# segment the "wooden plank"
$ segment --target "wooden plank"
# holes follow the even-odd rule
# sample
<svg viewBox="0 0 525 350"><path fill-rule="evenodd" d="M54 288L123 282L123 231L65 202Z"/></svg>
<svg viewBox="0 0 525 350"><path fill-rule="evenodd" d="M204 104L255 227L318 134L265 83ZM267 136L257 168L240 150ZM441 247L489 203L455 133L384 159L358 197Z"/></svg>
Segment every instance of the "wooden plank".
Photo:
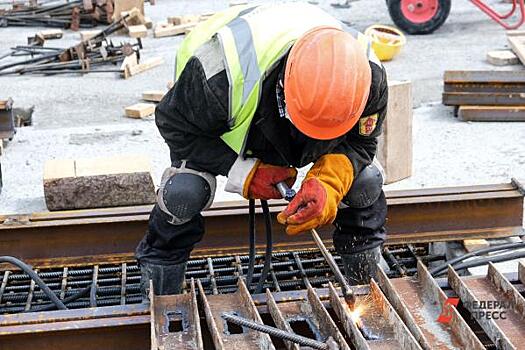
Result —
<svg viewBox="0 0 525 350"><path fill-rule="evenodd" d="M383 124L383 131L378 141L378 151L377 158L384 168L386 175L385 183L389 184L411 176L412 172L412 94L410 81L393 81L389 83L389 92L387 114Z"/></svg>
<svg viewBox="0 0 525 350"><path fill-rule="evenodd" d="M113 20L114 22L118 20L122 17L122 12L130 11L134 8L138 9L143 16L144 14L144 0L114 0L114 5Z"/></svg>
<svg viewBox="0 0 525 350"><path fill-rule="evenodd" d="M145 16L144 19L144 25L145 25L147 29L152 29L153 25L153 22L150 17Z"/></svg>
<svg viewBox="0 0 525 350"><path fill-rule="evenodd" d="M487 240L483 239L466 239L468 240L463 240L463 244L466 251L470 253L470 252L481 249L486 248L488 248L490 245Z"/></svg>
<svg viewBox="0 0 525 350"><path fill-rule="evenodd" d="M49 210L63 210L87 208L94 208L130 205L150 204L155 202L155 189L151 175L151 164L149 158L138 155L116 156L107 158L50 160L45 163L43 181L45 201Z"/></svg>
<svg viewBox="0 0 525 350"><path fill-rule="evenodd" d="M445 92L442 96L443 105L452 105L458 106L469 105L492 106L512 106L525 105L525 94L521 93L451 93Z"/></svg>
<svg viewBox="0 0 525 350"><path fill-rule="evenodd" d="M102 31L99 30L86 30L84 31L80 31L79 33L81 42L82 41L86 41L92 38L97 35Z"/></svg>
<svg viewBox="0 0 525 350"><path fill-rule="evenodd" d="M460 106L458 113L458 119L465 121L493 121L498 122L525 121L525 106Z"/></svg>
<svg viewBox="0 0 525 350"><path fill-rule="evenodd" d="M149 103L138 103L131 106L126 107L125 110L125 114L127 117L134 118L141 118L154 114L155 110L155 104Z"/></svg>
<svg viewBox="0 0 525 350"><path fill-rule="evenodd" d="M525 35L520 35L518 36L508 36L507 38L513 52L514 52L521 62L521 63L525 65Z"/></svg>
<svg viewBox="0 0 525 350"><path fill-rule="evenodd" d="M144 62L137 64L128 64L124 66L124 70L122 76L126 79L130 77L144 72L160 65L164 63L164 59L161 57L154 57L150 58Z"/></svg>
<svg viewBox="0 0 525 350"><path fill-rule="evenodd" d="M513 93L520 93L525 91L525 81L520 83L444 83L444 92L467 93Z"/></svg>
<svg viewBox="0 0 525 350"><path fill-rule="evenodd" d="M58 29L49 29L47 30L43 30L39 32L40 36L41 34L43 38L47 40L54 39L58 39L62 38L63 34L62 30Z"/></svg>
<svg viewBox="0 0 525 350"><path fill-rule="evenodd" d="M162 23L164 24L157 24L157 25L154 30L154 37L157 38L172 36L181 35L181 34L185 34L188 29L190 29L195 26L195 23L191 23L176 25L168 24Z"/></svg>
<svg viewBox="0 0 525 350"><path fill-rule="evenodd" d="M487 60L490 64L498 66L501 66L514 65L519 63L519 60L517 56L510 50L495 50L487 53Z"/></svg>
<svg viewBox="0 0 525 350"><path fill-rule="evenodd" d="M141 24L142 25L138 25L128 26L128 28L129 36L133 38L143 38L147 37L148 30L147 29L145 25Z"/></svg>
<svg viewBox="0 0 525 350"><path fill-rule="evenodd" d="M501 71L503 70L458 70L454 71L450 70L444 72L444 83L457 83L466 82L470 83L481 82L489 82L512 83L523 83L525 80L525 70Z"/></svg>
<svg viewBox="0 0 525 350"><path fill-rule="evenodd" d="M147 91L144 91L142 94L142 99L146 101L153 102L160 102L165 94L167 92L160 90L151 90Z"/></svg>
<svg viewBox="0 0 525 350"><path fill-rule="evenodd" d="M506 33L507 36L524 36L525 34L525 30L507 30Z"/></svg>

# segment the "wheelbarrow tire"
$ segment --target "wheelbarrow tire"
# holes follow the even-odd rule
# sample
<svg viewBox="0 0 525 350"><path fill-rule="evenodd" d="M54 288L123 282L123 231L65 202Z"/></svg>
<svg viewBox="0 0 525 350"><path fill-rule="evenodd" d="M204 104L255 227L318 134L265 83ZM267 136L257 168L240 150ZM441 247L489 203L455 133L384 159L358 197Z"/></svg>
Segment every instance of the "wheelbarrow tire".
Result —
<svg viewBox="0 0 525 350"><path fill-rule="evenodd" d="M451 0L437 0L438 4L437 11L430 15L428 19L421 20L414 22L414 20L409 18L403 13L402 4L402 0L387 0L387 4L390 16L396 25L408 34L430 34L441 26L446 20L450 12L451 6Z"/></svg>

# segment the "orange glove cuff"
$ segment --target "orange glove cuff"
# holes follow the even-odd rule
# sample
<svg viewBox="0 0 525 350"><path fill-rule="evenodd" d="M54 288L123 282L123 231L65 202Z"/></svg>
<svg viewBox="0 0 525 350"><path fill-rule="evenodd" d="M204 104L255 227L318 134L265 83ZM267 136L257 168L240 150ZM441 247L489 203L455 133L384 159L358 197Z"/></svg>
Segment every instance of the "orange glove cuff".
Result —
<svg viewBox="0 0 525 350"><path fill-rule="evenodd" d="M305 180L314 177L318 179L323 185L327 192L328 201L334 202L336 207L350 188L352 184L354 176L353 166L347 156L343 154L327 154L318 159L306 175Z"/></svg>

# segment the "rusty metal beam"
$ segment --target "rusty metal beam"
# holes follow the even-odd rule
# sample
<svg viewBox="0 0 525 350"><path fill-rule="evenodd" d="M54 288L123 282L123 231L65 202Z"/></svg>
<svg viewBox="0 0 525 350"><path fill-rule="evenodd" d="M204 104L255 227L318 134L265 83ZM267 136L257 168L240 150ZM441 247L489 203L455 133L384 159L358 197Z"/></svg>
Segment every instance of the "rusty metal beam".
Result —
<svg viewBox="0 0 525 350"><path fill-rule="evenodd" d="M443 305L447 297L422 263L418 260L418 278L407 277L390 280L379 266L378 276L379 284L393 306L422 347L427 350L438 349L464 349L481 350L485 348L455 308L451 308L452 317L451 322L448 326L436 321L443 308Z"/></svg>
<svg viewBox="0 0 525 350"><path fill-rule="evenodd" d="M132 259L132 253L146 230L150 206L140 206L59 212L37 213L26 215L0 215L0 255L13 255L41 266L56 264L68 265L103 262L120 262ZM394 244L454 240L470 238L506 237L520 233L523 217L523 196L515 182L507 184L398 191L386 192L389 213L387 225L388 233L387 244ZM193 256L211 256L231 254L246 251L248 245L246 220L248 211L246 202L215 203L205 214L206 234L204 239L195 249ZM314 247L313 242L305 235L287 236L282 225L273 220L275 250L287 250ZM287 204L283 201L272 201L269 207L274 216ZM319 229L320 236L327 242L331 243L331 225ZM265 244L263 235L258 235L257 248L262 249ZM257 208L259 230L263 230L260 208Z"/></svg>
<svg viewBox="0 0 525 350"><path fill-rule="evenodd" d="M190 293L177 295L157 296L151 295L151 302L150 307L152 328L151 346L151 350L174 350L178 349L199 350L203 350L203 344L194 280L190 280Z"/></svg>
<svg viewBox="0 0 525 350"><path fill-rule="evenodd" d="M0 348L14 350L41 349L68 350L102 349L115 350L127 349L132 350L144 350L150 346L150 327L149 322L150 318L148 305L144 304L116 306L75 310L55 311L21 314L4 315L0 317Z"/></svg>
<svg viewBox="0 0 525 350"><path fill-rule="evenodd" d="M506 350L522 348L523 342L523 334L525 334L525 302L523 298L511 283L490 263L487 276L476 276L460 278L458 274L450 266L448 272L448 279L451 286L460 298L466 308L474 317L495 345L500 349ZM497 310L496 311L505 311L507 317L496 319L481 315L480 312L495 311L486 307L481 307L480 302L486 303L493 301L510 303L511 307Z"/></svg>
<svg viewBox="0 0 525 350"><path fill-rule="evenodd" d="M248 350L252 349L275 350L272 342L268 334L262 333L249 329L244 328L238 329L224 320L221 315L225 313L231 313L262 324L262 320L242 278L238 281L238 292L230 294L206 296L200 283L198 280L199 295L202 302L209 330L215 346L216 350Z"/></svg>

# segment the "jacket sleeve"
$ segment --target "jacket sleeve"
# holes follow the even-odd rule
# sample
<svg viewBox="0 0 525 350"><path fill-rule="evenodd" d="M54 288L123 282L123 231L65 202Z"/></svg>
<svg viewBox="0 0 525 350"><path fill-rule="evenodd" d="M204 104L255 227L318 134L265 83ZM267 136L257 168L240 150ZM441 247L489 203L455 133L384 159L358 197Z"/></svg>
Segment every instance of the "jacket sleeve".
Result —
<svg viewBox="0 0 525 350"><path fill-rule="evenodd" d="M158 105L155 112L155 120L160 133L169 146L172 163L175 164L186 159L188 167L201 171L209 172L215 175L226 175L237 158L237 154L221 140L220 136L229 130L228 119L228 82L225 70L215 72L211 77L209 71L205 72L202 63L195 57L191 57L175 85L165 96Z"/></svg>
<svg viewBox="0 0 525 350"><path fill-rule="evenodd" d="M353 166L354 170L354 176L358 175L362 169L371 163L376 154L377 146L377 137L381 134L383 122L386 116L388 95L388 88L386 72L383 67L371 62L372 76L371 88L365 109L361 117L354 127L348 132L342 142L336 148L333 153L341 153L346 154Z"/></svg>

